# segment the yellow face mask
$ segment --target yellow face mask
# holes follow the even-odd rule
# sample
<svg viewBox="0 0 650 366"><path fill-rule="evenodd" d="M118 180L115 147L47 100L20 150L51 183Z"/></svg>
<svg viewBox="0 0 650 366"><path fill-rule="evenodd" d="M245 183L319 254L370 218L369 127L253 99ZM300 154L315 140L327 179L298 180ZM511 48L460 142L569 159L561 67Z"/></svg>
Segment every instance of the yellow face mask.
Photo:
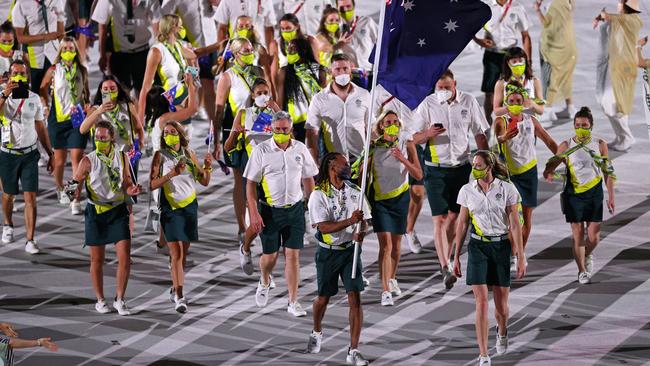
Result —
<svg viewBox="0 0 650 366"><path fill-rule="evenodd" d="M237 32L238 37L243 38L250 39L250 34L251 36L252 32L250 29L243 28L245 29L238 29Z"/></svg>
<svg viewBox="0 0 650 366"><path fill-rule="evenodd" d="M178 38L181 39L185 39L187 35L187 31L185 27L183 26L181 26L178 32Z"/></svg>
<svg viewBox="0 0 650 366"><path fill-rule="evenodd" d="M15 83L22 82L26 82L28 81L26 76L22 75L15 75L10 78L10 81L17 82Z"/></svg>
<svg viewBox="0 0 650 366"><path fill-rule="evenodd" d="M95 146L97 151L104 151L109 149L111 144L111 142L109 141L105 141L95 140Z"/></svg>
<svg viewBox="0 0 650 366"><path fill-rule="evenodd" d="M9 43L11 44L0 43L0 50L4 52L9 52L13 49L14 45L14 42Z"/></svg>
<svg viewBox="0 0 650 366"><path fill-rule="evenodd" d="M342 12L342 15L344 19L348 22L349 22L353 19L354 19L355 14L355 10L353 9L350 10Z"/></svg>
<svg viewBox="0 0 650 366"><path fill-rule="evenodd" d="M516 77L521 77L524 73L526 69L526 64L524 63L518 63L520 64L510 65L509 66L510 70L511 68L512 74Z"/></svg>
<svg viewBox="0 0 650 366"><path fill-rule="evenodd" d="M77 54L77 52L71 51L65 51L60 53L62 54L60 55L62 60L68 62L73 61Z"/></svg>
<svg viewBox="0 0 650 366"><path fill-rule="evenodd" d="M400 127L397 125L393 124L388 126L387 125L384 130L388 136L394 137L398 135L400 130Z"/></svg>
<svg viewBox="0 0 650 366"><path fill-rule="evenodd" d="M589 138L591 135L591 131L590 129L582 128L575 128L576 137L581 140L585 140Z"/></svg>
<svg viewBox="0 0 650 366"><path fill-rule="evenodd" d="M339 24L337 23L327 23L326 25L325 23L325 28L329 33L333 33L337 32L339 28Z"/></svg>
<svg viewBox="0 0 650 366"><path fill-rule="evenodd" d="M179 135L175 135L169 134L164 136L164 139L167 146L171 147L175 146L180 143L180 137Z"/></svg>
<svg viewBox="0 0 650 366"><path fill-rule="evenodd" d="M255 57L256 56L252 53L248 54L242 54L241 56L241 60L244 64L249 65L253 64Z"/></svg>
<svg viewBox="0 0 650 366"><path fill-rule="evenodd" d="M294 31L282 31L281 34L282 38L287 42L291 42L290 41L296 38L297 34L297 30L292 30Z"/></svg>
<svg viewBox="0 0 650 366"><path fill-rule="evenodd" d="M287 56L287 60L288 64L293 64L297 63L300 59L300 57L298 53L288 53Z"/></svg>
<svg viewBox="0 0 650 366"><path fill-rule="evenodd" d="M514 115L518 115L521 114L524 108L524 106L523 105L515 104L513 105L507 105L507 108L510 113Z"/></svg>
<svg viewBox="0 0 650 366"><path fill-rule="evenodd" d="M287 143L291 138L290 134L280 133L273 132L273 138L276 143L281 144Z"/></svg>

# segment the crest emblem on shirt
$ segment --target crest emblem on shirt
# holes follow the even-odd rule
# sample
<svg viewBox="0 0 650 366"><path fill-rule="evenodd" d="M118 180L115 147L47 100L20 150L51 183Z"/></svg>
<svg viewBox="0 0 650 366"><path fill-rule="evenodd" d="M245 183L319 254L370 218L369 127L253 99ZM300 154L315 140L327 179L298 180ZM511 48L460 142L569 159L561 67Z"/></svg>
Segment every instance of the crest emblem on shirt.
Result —
<svg viewBox="0 0 650 366"><path fill-rule="evenodd" d="M30 109L34 109L35 106L33 102L30 102L28 105L28 106Z"/></svg>
<svg viewBox="0 0 650 366"><path fill-rule="evenodd" d="M463 119L467 119L469 111L466 109L462 109L461 112L461 116Z"/></svg>
<svg viewBox="0 0 650 366"><path fill-rule="evenodd" d="M302 158L300 157L302 156L296 156L295 159L297 163L300 163Z"/></svg>
<svg viewBox="0 0 650 366"><path fill-rule="evenodd" d="M356 99L355 102L357 108L360 108L362 105L362 101L360 99Z"/></svg>
<svg viewBox="0 0 650 366"><path fill-rule="evenodd" d="M367 31L365 28L361 28L360 30L360 34L363 35L365 35Z"/></svg>
<svg viewBox="0 0 650 366"><path fill-rule="evenodd" d="M315 5L314 7L314 11L318 13L320 13L320 5Z"/></svg>
<svg viewBox="0 0 650 366"><path fill-rule="evenodd" d="M496 195L496 199L499 200L501 200L503 196L501 193L497 193Z"/></svg>

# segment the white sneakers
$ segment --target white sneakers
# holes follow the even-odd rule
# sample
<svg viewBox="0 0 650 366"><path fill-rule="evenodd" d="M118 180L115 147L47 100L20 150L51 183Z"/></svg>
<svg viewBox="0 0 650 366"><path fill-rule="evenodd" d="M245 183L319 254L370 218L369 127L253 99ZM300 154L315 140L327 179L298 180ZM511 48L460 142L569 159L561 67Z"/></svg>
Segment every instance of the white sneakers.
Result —
<svg viewBox="0 0 650 366"><path fill-rule="evenodd" d="M182 314L187 312L188 308L187 303L185 297L179 298L179 297L175 295L174 297L175 307L175 311Z"/></svg>
<svg viewBox="0 0 650 366"><path fill-rule="evenodd" d="M510 259L510 275L511 279L515 279L517 275L517 257L515 256L511 256Z"/></svg>
<svg viewBox="0 0 650 366"><path fill-rule="evenodd" d="M313 353L311 354L319 353L321 349L322 336L323 336L322 332L315 332L313 329L309 337L307 348L307 353Z"/></svg>
<svg viewBox="0 0 650 366"><path fill-rule="evenodd" d="M443 281L445 285L445 288L448 290L452 289L454 284L457 280L456 276L450 271L448 267L444 267L442 271L443 275Z"/></svg>
<svg viewBox="0 0 650 366"><path fill-rule="evenodd" d="M506 331L506 335L504 336L500 336L499 332L499 328L497 326L496 339L496 349L497 355L502 355L506 353L508 348L508 342L507 329Z"/></svg>
<svg viewBox="0 0 650 366"><path fill-rule="evenodd" d="M491 360L489 356L479 356L479 361L478 365L481 366L491 366Z"/></svg>
<svg viewBox="0 0 650 366"><path fill-rule="evenodd" d="M56 190L58 202L62 205L70 205L71 202L69 198L65 192L63 191L65 190L57 190L59 189Z"/></svg>
<svg viewBox="0 0 650 366"><path fill-rule="evenodd" d="M26 252L32 255L40 253L40 249L37 245L35 240L27 240L25 246L25 252Z"/></svg>
<svg viewBox="0 0 650 366"><path fill-rule="evenodd" d="M116 297L113 303L113 308L117 311L120 316L127 316L131 315L131 313L124 299L118 299Z"/></svg>
<svg viewBox="0 0 650 366"><path fill-rule="evenodd" d="M580 272L578 276L578 282L581 284L587 284L591 283L591 277L590 273L586 272Z"/></svg>
<svg viewBox="0 0 650 366"><path fill-rule="evenodd" d="M390 291L383 291L381 297L381 305L384 306L393 306L394 304L394 300L393 302L392 296Z"/></svg>
<svg viewBox="0 0 650 366"><path fill-rule="evenodd" d="M402 293L401 289L400 288L396 279L389 279L389 288L392 295L396 296L400 296Z"/></svg>
<svg viewBox="0 0 650 366"><path fill-rule="evenodd" d="M269 287L270 289L274 289L276 288L276 284L273 278L272 274L269 274Z"/></svg>
<svg viewBox="0 0 650 366"><path fill-rule="evenodd" d="M97 300L95 307L96 311L102 314L106 314L112 312L106 303L105 299L100 299L102 300Z"/></svg>
<svg viewBox="0 0 650 366"><path fill-rule="evenodd" d="M13 242L14 240L14 228L11 226L7 225L3 225L2 238L2 243L4 244L8 244Z"/></svg>
<svg viewBox="0 0 650 366"><path fill-rule="evenodd" d="M404 236L409 247L412 253L416 254L420 253L422 249L422 245L417 236L415 232L416 231L414 231L410 233L406 233Z"/></svg>
<svg viewBox="0 0 650 366"><path fill-rule="evenodd" d="M84 213L83 209L80 202L77 200L73 200L70 204L71 214L74 215L80 215Z"/></svg>
<svg viewBox="0 0 650 366"><path fill-rule="evenodd" d="M306 312L298 301L293 301L295 302L289 302L287 309L287 312L291 314L296 317L301 317L306 315L307 313Z"/></svg>
<svg viewBox="0 0 650 366"><path fill-rule="evenodd" d="M346 365L360 366L364 366L369 365L369 363L362 355L357 349L350 349L348 352L346 359Z"/></svg>
<svg viewBox="0 0 650 366"><path fill-rule="evenodd" d="M259 307L264 307L267 305L268 301L268 296L270 287L271 286L267 285L266 286L262 284L261 279L258 283L258 284L255 296L256 305Z"/></svg>
<svg viewBox="0 0 650 366"><path fill-rule="evenodd" d="M245 253L243 249L243 242L240 242L239 250L240 266L244 272L245 274L249 275L253 274L254 270L254 266L253 265L251 256L251 252Z"/></svg>
<svg viewBox="0 0 650 366"><path fill-rule="evenodd" d="M585 257L585 269L587 273L592 274L593 272L593 254L591 254Z"/></svg>
<svg viewBox="0 0 650 366"><path fill-rule="evenodd" d="M364 285L364 287L370 287L370 281L365 277L366 276L362 274L362 281Z"/></svg>

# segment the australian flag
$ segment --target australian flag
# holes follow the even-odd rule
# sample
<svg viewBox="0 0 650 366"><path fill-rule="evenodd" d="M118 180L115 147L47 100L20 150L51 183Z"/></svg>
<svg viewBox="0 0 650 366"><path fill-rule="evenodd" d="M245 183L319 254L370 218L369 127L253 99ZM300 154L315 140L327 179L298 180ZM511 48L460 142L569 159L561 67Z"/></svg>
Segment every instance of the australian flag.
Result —
<svg viewBox="0 0 650 366"><path fill-rule="evenodd" d="M378 70L378 82L390 93L412 109L416 108L425 97L430 94L437 80L475 35L491 18L491 11L488 5L479 0L387 0L386 7L380 63ZM374 62L374 54L369 61Z"/></svg>
<svg viewBox="0 0 650 366"><path fill-rule="evenodd" d="M256 120L254 122L251 128L252 131L256 132L271 133L272 131L271 125L272 117L269 113L261 112L258 116Z"/></svg>

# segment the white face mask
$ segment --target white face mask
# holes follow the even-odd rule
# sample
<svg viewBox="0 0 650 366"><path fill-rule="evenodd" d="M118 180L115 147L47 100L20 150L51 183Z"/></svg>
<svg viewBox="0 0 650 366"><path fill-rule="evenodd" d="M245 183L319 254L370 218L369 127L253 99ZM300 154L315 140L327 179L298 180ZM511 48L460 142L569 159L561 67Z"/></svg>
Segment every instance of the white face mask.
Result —
<svg viewBox="0 0 650 366"><path fill-rule="evenodd" d="M443 89L439 89L441 90L436 90L435 95L439 103L442 103L447 101L451 98L453 94L451 91Z"/></svg>
<svg viewBox="0 0 650 366"><path fill-rule="evenodd" d="M255 105L261 108L266 106L268 102L271 98L269 95L259 95L254 98Z"/></svg>
<svg viewBox="0 0 650 366"><path fill-rule="evenodd" d="M335 82L340 86L344 87L346 86L350 83L350 79L351 79L349 74L343 74L335 77Z"/></svg>

